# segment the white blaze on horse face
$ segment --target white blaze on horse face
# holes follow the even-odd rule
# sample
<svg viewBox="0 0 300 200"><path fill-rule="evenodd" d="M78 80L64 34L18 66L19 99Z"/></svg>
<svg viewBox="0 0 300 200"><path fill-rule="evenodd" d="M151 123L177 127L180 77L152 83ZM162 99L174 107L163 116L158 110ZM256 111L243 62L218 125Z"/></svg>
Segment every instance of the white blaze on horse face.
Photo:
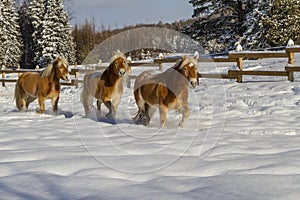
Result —
<svg viewBox="0 0 300 200"><path fill-rule="evenodd" d="M124 76L126 72L126 69L122 68L120 69L119 70L120 76Z"/></svg>
<svg viewBox="0 0 300 200"><path fill-rule="evenodd" d="M189 78L189 81L191 88L195 88L196 87L198 82L197 79L198 78ZM196 69L196 68L194 64L192 63L190 63L189 66L190 67L193 69ZM196 70L196 74L197 74L197 70Z"/></svg>
<svg viewBox="0 0 300 200"><path fill-rule="evenodd" d="M197 86L197 78L190 78L189 82L191 87L194 88Z"/></svg>
<svg viewBox="0 0 300 200"><path fill-rule="evenodd" d="M64 64L62 64L62 68L60 68L60 72L62 76L62 79L66 81L69 81L70 79L70 75L68 71L68 66ZM64 72L65 70L66 68L66 72Z"/></svg>

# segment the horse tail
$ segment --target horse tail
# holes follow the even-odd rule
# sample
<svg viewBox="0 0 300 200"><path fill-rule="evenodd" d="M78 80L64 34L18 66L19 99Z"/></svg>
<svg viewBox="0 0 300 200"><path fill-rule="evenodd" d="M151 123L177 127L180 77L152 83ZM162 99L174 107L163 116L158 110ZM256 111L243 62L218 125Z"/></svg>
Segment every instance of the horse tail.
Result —
<svg viewBox="0 0 300 200"><path fill-rule="evenodd" d="M18 109L19 110L23 109L22 108L22 103L21 99L20 90L19 79L16 83L15 88L14 97L15 103L16 101L16 106Z"/></svg>
<svg viewBox="0 0 300 200"><path fill-rule="evenodd" d="M93 102L93 96L90 94L89 89L88 82L89 76L88 74L84 76L82 90L80 98L80 100L83 105L86 117L90 112L90 107L92 106Z"/></svg>
<svg viewBox="0 0 300 200"><path fill-rule="evenodd" d="M142 109L143 109L143 105L142 107L140 101L141 101L140 97L141 99L140 94L140 88L135 88L134 92L134 96L136 103L138 107L138 111L137 112L133 118L134 122L138 124L142 122L141 121L143 117L143 113L144 113Z"/></svg>

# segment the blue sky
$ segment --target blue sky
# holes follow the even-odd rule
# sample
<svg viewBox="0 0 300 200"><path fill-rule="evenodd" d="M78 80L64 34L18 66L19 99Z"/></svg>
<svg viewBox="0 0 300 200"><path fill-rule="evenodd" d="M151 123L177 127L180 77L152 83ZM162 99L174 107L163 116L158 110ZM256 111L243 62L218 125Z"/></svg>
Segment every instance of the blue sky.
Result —
<svg viewBox="0 0 300 200"><path fill-rule="evenodd" d="M71 0L71 4L72 18L71 24L79 23L83 23L87 19L91 19L94 17L96 24L99 25L103 23L106 27L110 26L112 28L120 28L129 25L133 25L139 23L155 23L159 21L168 22L173 22L177 20L183 19L187 19L191 17L193 12L193 8L191 4L186 0Z"/></svg>

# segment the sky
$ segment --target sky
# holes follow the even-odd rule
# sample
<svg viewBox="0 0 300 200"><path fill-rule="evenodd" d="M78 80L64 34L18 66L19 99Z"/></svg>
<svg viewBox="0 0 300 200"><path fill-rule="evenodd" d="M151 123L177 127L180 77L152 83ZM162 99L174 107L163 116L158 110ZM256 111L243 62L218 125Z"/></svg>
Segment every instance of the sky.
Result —
<svg viewBox="0 0 300 200"><path fill-rule="evenodd" d="M71 8L71 24L82 23L87 19L92 19L94 16L95 23L100 26L102 23L106 27L110 26L110 28L121 28L125 26L132 25L139 23L156 23L160 21L165 22L172 22L177 21L183 19L187 19L191 17L193 13L193 8L191 4L186 0L84 0L70 0L69 10Z"/></svg>

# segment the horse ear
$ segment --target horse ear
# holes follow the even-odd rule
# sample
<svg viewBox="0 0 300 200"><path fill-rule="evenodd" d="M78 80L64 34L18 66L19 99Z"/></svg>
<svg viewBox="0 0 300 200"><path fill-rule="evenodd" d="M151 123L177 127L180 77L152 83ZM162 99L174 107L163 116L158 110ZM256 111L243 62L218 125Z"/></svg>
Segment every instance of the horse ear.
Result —
<svg viewBox="0 0 300 200"><path fill-rule="evenodd" d="M60 59L60 57L56 58L53 62L52 65L56 67L57 66Z"/></svg>
<svg viewBox="0 0 300 200"><path fill-rule="evenodd" d="M184 56L183 55L180 63L179 66L180 71L182 68L183 70L183 68L187 63L188 59L187 61L188 57L189 56L185 55Z"/></svg>
<svg viewBox="0 0 300 200"><path fill-rule="evenodd" d="M194 59L197 60L199 59L199 52L197 50L194 54Z"/></svg>

